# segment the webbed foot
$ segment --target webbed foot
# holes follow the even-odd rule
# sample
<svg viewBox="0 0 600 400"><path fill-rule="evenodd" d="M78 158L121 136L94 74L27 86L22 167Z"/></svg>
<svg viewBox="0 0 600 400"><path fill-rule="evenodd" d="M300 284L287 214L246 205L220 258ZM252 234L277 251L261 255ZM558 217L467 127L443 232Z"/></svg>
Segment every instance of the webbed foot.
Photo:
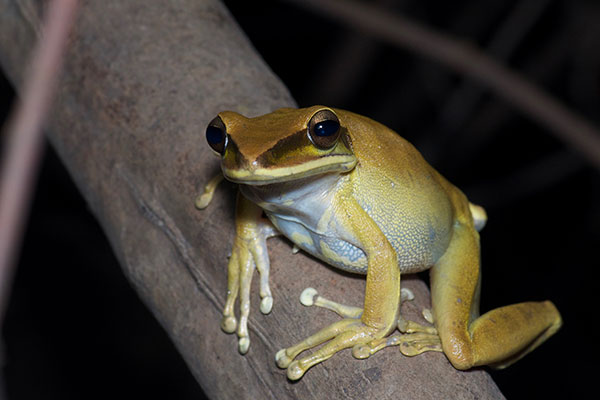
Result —
<svg viewBox="0 0 600 400"><path fill-rule="evenodd" d="M320 296L315 288L306 288L300 296L301 303L306 306L318 306L335 312L346 319L333 324L294 346L279 351L276 355L276 363L281 368L287 368L288 378L292 380L300 379L309 368L327 359L340 350L351 347L353 356L358 359L365 359L378 351L390 346L399 346L403 355L412 356L428 351L442 351L441 344L436 327L422 325L399 316L397 326L402 335L385 336L389 330L379 330L365 325L360 319L363 312L362 308L344 305ZM295 361L296 355L329 340L327 344L313 354ZM414 300L414 294L409 289L401 288L401 302ZM422 314L428 322L433 323L433 317L430 310L425 309Z"/></svg>
<svg viewBox="0 0 600 400"><path fill-rule="evenodd" d="M309 368L328 359L338 352L346 348L355 348L358 346L365 345L375 340L380 339L388 333L389 329L383 328L377 328L365 325L360 319L352 318L346 318L325 328L296 345L279 351L276 355L276 363L281 368L287 368L287 375L290 380L299 380ZM298 354L327 341L325 345L306 357L295 359Z"/></svg>
<svg viewBox="0 0 600 400"><path fill-rule="evenodd" d="M355 346L352 352L353 356L358 359L364 359L369 357L375 353L387 347L394 346L400 346L400 352L406 356L414 356L429 351L443 352L438 334L430 334L419 332L410 334L394 335L373 341L365 345Z"/></svg>
<svg viewBox="0 0 600 400"><path fill-rule="evenodd" d="M364 359L387 347L394 346L400 346L400 352L406 356L414 356L427 351L435 351L442 352L441 342L436 328L432 326L421 325L413 321L406 320L400 315L397 326L399 331L404 334L390 336L368 343L367 345L357 346L353 348L353 357L360 359ZM429 310L423 310L423 314L427 322L434 323Z"/></svg>

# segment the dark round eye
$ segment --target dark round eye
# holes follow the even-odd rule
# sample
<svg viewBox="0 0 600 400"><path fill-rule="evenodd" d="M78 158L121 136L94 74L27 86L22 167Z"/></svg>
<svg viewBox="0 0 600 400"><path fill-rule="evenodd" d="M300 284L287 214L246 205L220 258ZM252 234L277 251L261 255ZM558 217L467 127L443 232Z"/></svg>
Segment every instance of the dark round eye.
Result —
<svg viewBox="0 0 600 400"><path fill-rule="evenodd" d="M340 123L338 117L330 110L321 110L315 113L309 122L308 127L308 135L311 142L321 149L329 149L335 145L340 135Z"/></svg>
<svg viewBox="0 0 600 400"><path fill-rule="evenodd" d="M228 139L225 126L221 118L217 116L209 124L206 129L206 138L208 143L213 150L219 154L223 154L227 145Z"/></svg>

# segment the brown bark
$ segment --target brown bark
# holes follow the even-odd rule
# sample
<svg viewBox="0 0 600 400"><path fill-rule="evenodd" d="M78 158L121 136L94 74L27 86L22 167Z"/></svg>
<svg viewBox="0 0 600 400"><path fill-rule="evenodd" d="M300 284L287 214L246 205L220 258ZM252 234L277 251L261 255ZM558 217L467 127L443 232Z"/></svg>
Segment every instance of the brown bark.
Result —
<svg viewBox="0 0 600 400"><path fill-rule="evenodd" d="M236 336L223 334L218 325L226 291L226 263L233 236L234 186L222 184L208 209L200 212L194 208L194 198L203 185L218 169L218 160L210 153L203 136L205 126L219 110L231 109L252 116L295 104L284 87L259 58L224 7L215 0L183 0L175 2L121 1L86 1L81 8L48 130L49 136L104 229L130 281L169 334L207 395L212 398L377 398L438 399L503 398L485 371L458 372L441 353L429 353L413 358L404 357L395 349L387 349L364 361L354 360L347 350L309 371L301 381L292 384L273 361L277 349L290 345L337 318L330 312L302 307L297 299L304 288L311 285L328 297L348 304L361 305L365 280L340 273L303 254L292 255L290 244L282 239L270 240L274 309L268 317L259 313L257 291L253 291L250 325L251 345L247 356L238 355ZM0 63L17 88L22 78L22 69L39 31L39 6L32 0L0 0ZM418 312L429 304L429 292L423 283L409 276L403 283L415 292L416 300L403 306L403 312L411 319L422 320Z"/></svg>

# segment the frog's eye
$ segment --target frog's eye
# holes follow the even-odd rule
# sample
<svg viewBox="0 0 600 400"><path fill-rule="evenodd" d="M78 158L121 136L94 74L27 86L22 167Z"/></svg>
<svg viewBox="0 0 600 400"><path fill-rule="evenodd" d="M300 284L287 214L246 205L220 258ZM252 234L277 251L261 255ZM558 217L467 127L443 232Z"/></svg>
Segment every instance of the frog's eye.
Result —
<svg viewBox="0 0 600 400"><path fill-rule="evenodd" d="M308 136L312 143L319 148L324 149L332 148L336 143L340 135L340 123L338 118L333 111L325 109L326 110L321 110L314 114L308 124Z"/></svg>
<svg viewBox="0 0 600 400"><path fill-rule="evenodd" d="M218 116L208 124L206 131L206 138L208 143L213 150L219 154L223 154L227 145L228 141L228 136L226 132L226 128L221 118Z"/></svg>

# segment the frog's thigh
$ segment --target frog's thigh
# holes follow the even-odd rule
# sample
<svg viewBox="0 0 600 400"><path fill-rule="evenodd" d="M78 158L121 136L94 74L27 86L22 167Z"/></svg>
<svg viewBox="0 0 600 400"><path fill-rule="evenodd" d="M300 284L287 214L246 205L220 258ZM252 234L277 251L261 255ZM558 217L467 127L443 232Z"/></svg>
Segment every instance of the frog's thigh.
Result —
<svg viewBox="0 0 600 400"><path fill-rule="evenodd" d="M450 245L446 252L431 270L431 281L433 312L444 352L455 367L462 370L481 365L492 365L496 367L506 367L534 349L558 330L561 324L560 314L551 302L526 302L498 308L478 317L480 268L479 261L479 238L473 227L461 225L456 227Z"/></svg>

